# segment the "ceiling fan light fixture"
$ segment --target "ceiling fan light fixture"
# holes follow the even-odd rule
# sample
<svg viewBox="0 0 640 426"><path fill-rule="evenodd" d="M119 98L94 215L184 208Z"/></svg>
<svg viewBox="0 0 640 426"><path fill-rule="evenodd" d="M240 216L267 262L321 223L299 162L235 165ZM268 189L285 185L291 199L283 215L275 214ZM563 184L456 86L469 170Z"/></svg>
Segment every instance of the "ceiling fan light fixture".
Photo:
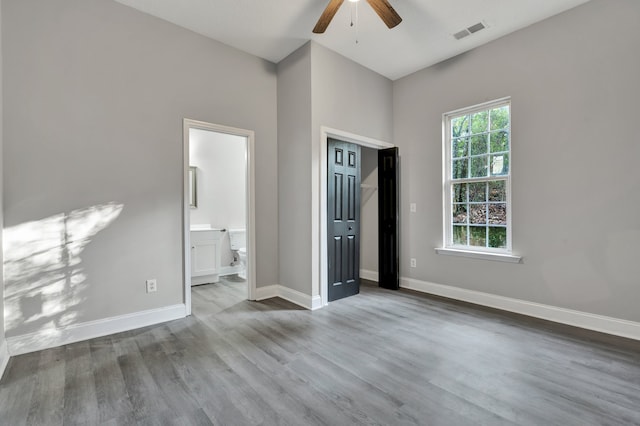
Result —
<svg viewBox="0 0 640 426"><path fill-rule="evenodd" d="M388 0L367 0L367 2L373 9L377 15L381 18L388 28L393 28L403 21L401 18L389 3ZM318 34L324 33L326 29L344 0L329 0L329 2L316 24L312 32ZM350 2L355 3L360 0L349 0Z"/></svg>
<svg viewBox="0 0 640 426"><path fill-rule="evenodd" d="M349 0L349 2L356 3L360 1L361 0Z"/></svg>

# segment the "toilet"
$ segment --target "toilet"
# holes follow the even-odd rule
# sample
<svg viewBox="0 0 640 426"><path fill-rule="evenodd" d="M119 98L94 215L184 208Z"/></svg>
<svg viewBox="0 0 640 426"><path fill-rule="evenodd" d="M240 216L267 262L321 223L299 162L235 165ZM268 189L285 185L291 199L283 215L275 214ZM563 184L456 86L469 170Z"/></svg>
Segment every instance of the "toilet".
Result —
<svg viewBox="0 0 640 426"><path fill-rule="evenodd" d="M242 228L238 228L229 230L230 247L234 255L234 266L238 268L238 275L243 278L246 278L246 264L247 260L246 243L246 229Z"/></svg>

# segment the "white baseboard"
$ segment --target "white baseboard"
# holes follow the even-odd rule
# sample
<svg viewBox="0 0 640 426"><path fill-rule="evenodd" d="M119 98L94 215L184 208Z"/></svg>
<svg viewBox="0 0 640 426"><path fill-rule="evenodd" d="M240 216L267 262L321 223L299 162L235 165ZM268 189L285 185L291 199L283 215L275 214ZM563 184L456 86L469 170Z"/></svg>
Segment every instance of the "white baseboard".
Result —
<svg viewBox="0 0 640 426"><path fill-rule="evenodd" d="M378 282L379 276L377 271L376 271L361 269L360 272L360 278L376 282Z"/></svg>
<svg viewBox="0 0 640 426"><path fill-rule="evenodd" d="M148 326L185 317L186 309L184 303L160 308L154 309L71 325L63 328L50 328L27 334L7 338L8 352L12 356L60 346L76 342Z"/></svg>
<svg viewBox="0 0 640 426"><path fill-rule="evenodd" d="M279 285L271 285L263 287L256 287L256 300L259 301L279 296Z"/></svg>
<svg viewBox="0 0 640 426"><path fill-rule="evenodd" d="M216 283L220 281L220 275L218 274L211 274L213 275L192 276L191 279L191 286L193 286L205 284Z"/></svg>
<svg viewBox="0 0 640 426"><path fill-rule="evenodd" d="M264 287L258 287L256 290L256 300L262 300L274 297L279 297L307 309L312 310L318 309L322 307L321 297L318 295L314 297L278 284Z"/></svg>
<svg viewBox="0 0 640 426"><path fill-rule="evenodd" d="M4 338L0 344L0 378L1 380L3 376L9 361L10 356L9 353L7 343L5 339Z"/></svg>
<svg viewBox="0 0 640 426"><path fill-rule="evenodd" d="M640 340L640 323L606 316L552 306L465 289L422 281L414 279L400 277L400 287L426 293L494 308L525 315L555 322L628 338Z"/></svg>
<svg viewBox="0 0 640 426"><path fill-rule="evenodd" d="M245 270L246 269L244 265L237 265L235 266L225 266L220 268L219 276L226 276L234 274L238 274L244 272Z"/></svg>
<svg viewBox="0 0 640 426"><path fill-rule="evenodd" d="M283 286L279 286L280 293L279 297L310 310L320 309L321 305L321 299L319 295L315 296L311 296L289 288Z"/></svg>

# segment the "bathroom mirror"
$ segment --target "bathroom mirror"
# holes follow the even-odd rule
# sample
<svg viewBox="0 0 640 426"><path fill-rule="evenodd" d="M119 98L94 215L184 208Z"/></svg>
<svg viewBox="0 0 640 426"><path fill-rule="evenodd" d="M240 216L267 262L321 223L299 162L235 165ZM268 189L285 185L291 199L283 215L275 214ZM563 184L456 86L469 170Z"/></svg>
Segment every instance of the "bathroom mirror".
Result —
<svg viewBox="0 0 640 426"><path fill-rule="evenodd" d="M198 169L194 166L189 166L189 202L191 208L197 208L197 175L196 170Z"/></svg>

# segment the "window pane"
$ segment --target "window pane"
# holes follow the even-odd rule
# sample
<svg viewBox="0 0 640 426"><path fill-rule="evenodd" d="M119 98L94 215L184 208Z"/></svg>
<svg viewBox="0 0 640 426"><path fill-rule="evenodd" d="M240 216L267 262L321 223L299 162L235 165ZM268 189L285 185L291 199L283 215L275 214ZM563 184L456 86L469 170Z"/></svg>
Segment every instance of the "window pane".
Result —
<svg viewBox="0 0 640 426"><path fill-rule="evenodd" d="M461 116L451 120L451 134L452 138L460 137L461 136L465 136L469 134L469 116Z"/></svg>
<svg viewBox="0 0 640 426"><path fill-rule="evenodd" d="M461 204L458 204L453 206L453 214L452 212L453 217L452 219L453 223L467 223L467 205L465 204L459 205Z"/></svg>
<svg viewBox="0 0 640 426"><path fill-rule="evenodd" d="M488 128L488 118L489 116L488 111L482 111L477 113L476 113L471 116L471 133L476 134L480 133L487 132Z"/></svg>
<svg viewBox="0 0 640 426"><path fill-rule="evenodd" d="M504 129L508 127L509 121L509 106L505 106L491 110L490 118L491 120L491 131L495 130Z"/></svg>
<svg viewBox="0 0 640 426"><path fill-rule="evenodd" d="M460 245L467 245L467 226L453 226L453 244Z"/></svg>
<svg viewBox="0 0 640 426"><path fill-rule="evenodd" d="M485 135L477 135L471 137L471 142L470 147L471 155L479 155L487 153L488 145L488 139L486 133Z"/></svg>
<svg viewBox="0 0 640 426"><path fill-rule="evenodd" d="M509 171L509 154L500 154L491 156L491 174L495 176L496 175L507 175ZM472 165L473 168L473 162Z"/></svg>
<svg viewBox="0 0 640 426"><path fill-rule="evenodd" d="M487 176L487 172L488 166L487 167L488 160L488 156L482 156L480 157L476 157L471 159L471 177L483 177Z"/></svg>
<svg viewBox="0 0 640 426"><path fill-rule="evenodd" d="M487 204L469 204L469 219L471 224L486 224L487 218Z"/></svg>
<svg viewBox="0 0 640 426"><path fill-rule="evenodd" d="M507 212L506 203L501 203L499 204L489 204L489 223L499 225L507 225Z"/></svg>
<svg viewBox="0 0 640 426"><path fill-rule="evenodd" d="M453 158L464 157L468 155L468 138L459 138L453 140L452 147L452 154Z"/></svg>
<svg viewBox="0 0 640 426"><path fill-rule="evenodd" d="M489 227L489 247L498 248L506 248L506 243L507 237L506 228L500 227Z"/></svg>
<svg viewBox="0 0 640 426"><path fill-rule="evenodd" d="M461 160L454 160L452 164L452 179L468 178L468 159L463 159Z"/></svg>
<svg viewBox="0 0 640 426"><path fill-rule="evenodd" d="M494 132L490 133L490 144L491 152L494 153L501 152L505 152L509 150L509 142L508 133L503 131Z"/></svg>
<svg viewBox="0 0 640 426"><path fill-rule="evenodd" d="M467 247L471 250L494 249L503 251L511 246L510 222L507 218L511 208L507 191L509 185L511 140L510 127L510 105L508 100L502 100L485 105L481 111L477 106L451 114L445 114L445 120L449 128L445 133L446 145L446 167L451 169L445 185L449 204L445 207L448 212L445 223L449 239L446 243L461 248Z"/></svg>
<svg viewBox="0 0 640 426"><path fill-rule="evenodd" d="M486 227L470 227L469 230L470 232L469 245L474 246L486 247Z"/></svg>
<svg viewBox="0 0 640 426"><path fill-rule="evenodd" d="M506 192L505 181L491 181L488 183L489 187L489 201L506 201Z"/></svg>
<svg viewBox="0 0 640 426"><path fill-rule="evenodd" d="M454 184L452 193L453 199L452 201L455 203L466 203L467 201L467 197L466 193L467 189L467 184Z"/></svg>
<svg viewBox="0 0 640 426"><path fill-rule="evenodd" d="M475 183L469 184L469 202L486 202L486 191L487 185L484 181L479 183Z"/></svg>

